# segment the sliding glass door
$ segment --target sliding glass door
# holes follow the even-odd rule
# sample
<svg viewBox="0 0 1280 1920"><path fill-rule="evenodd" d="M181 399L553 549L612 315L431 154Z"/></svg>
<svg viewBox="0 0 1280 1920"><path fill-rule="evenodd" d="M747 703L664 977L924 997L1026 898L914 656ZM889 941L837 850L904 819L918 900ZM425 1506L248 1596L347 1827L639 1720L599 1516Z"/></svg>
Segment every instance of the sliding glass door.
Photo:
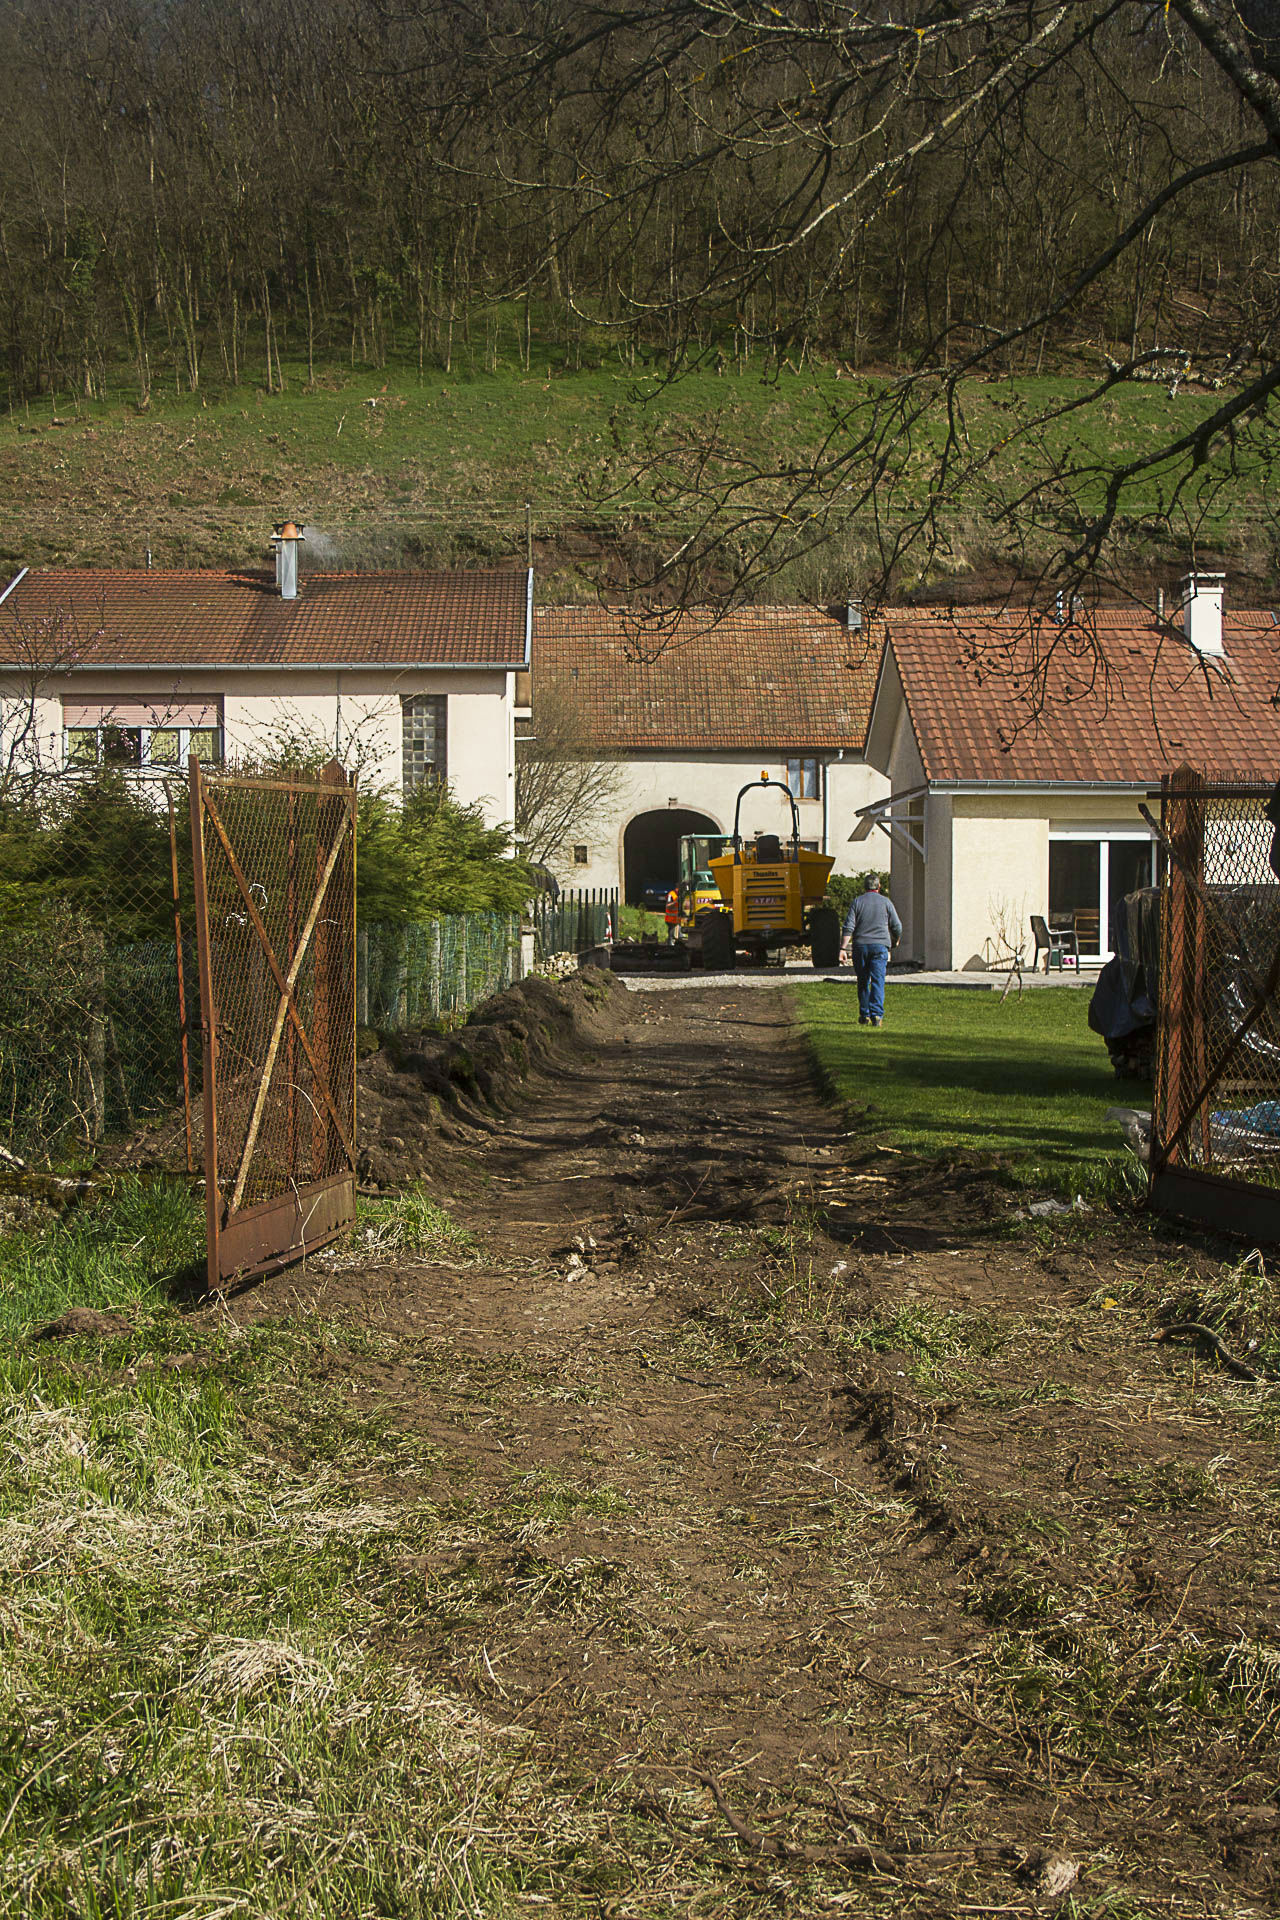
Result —
<svg viewBox="0 0 1280 1920"><path fill-rule="evenodd" d="M1048 913L1050 927L1075 930L1081 960L1093 963L1111 957L1111 924L1115 908L1128 892L1153 884L1155 875L1155 842L1145 831L1098 835L1082 832L1050 834L1049 856Z"/></svg>

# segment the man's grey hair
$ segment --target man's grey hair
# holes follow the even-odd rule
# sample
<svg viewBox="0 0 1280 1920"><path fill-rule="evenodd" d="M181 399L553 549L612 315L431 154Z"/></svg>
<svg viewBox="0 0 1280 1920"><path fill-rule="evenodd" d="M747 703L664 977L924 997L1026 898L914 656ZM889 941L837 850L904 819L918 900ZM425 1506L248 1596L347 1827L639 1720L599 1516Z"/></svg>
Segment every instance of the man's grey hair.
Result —
<svg viewBox="0 0 1280 1920"><path fill-rule="evenodd" d="M866 877L864 884L864 890L880 890L881 886L881 882L878 876L871 874Z"/></svg>

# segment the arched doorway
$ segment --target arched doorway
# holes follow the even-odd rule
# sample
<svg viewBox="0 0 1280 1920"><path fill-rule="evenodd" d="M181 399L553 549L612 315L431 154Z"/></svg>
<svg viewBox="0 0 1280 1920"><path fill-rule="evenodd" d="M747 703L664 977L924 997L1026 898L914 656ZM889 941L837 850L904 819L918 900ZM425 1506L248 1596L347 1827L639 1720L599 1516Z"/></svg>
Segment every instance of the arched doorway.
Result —
<svg viewBox="0 0 1280 1920"><path fill-rule="evenodd" d="M658 890L665 896L666 891L677 884L679 840L687 834L715 834L721 831L714 819L691 809L669 807L641 813L626 826L623 843L623 880L625 901L630 905L643 905L646 890L653 889L652 898L656 900Z"/></svg>

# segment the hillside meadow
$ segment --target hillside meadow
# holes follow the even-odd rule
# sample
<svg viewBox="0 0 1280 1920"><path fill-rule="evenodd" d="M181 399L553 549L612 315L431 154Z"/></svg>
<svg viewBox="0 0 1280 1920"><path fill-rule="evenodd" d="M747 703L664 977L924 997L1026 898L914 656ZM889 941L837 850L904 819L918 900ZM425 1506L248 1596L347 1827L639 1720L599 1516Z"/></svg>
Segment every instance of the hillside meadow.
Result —
<svg viewBox="0 0 1280 1920"><path fill-rule="evenodd" d="M885 400L888 376L853 377L834 364L770 370L729 362L668 379L660 369L616 360L573 371L535 353L528 372L517 360L439 369L283 365L284 391L262 382L178 392L155 385L143 410L123 383L98 401L58 392L0 418L0 564L145 565L261 565L271 524L290 513L307 523L305 564L355 566L523 562L530 537L542 595L569 598L625 589L696 524L708 490L734 486L734 506L722 508L721 585L742 553L741 508L785 509L796 478L849 443L848 412ZM1036 568L1036 547L1016 549L994 517L1050 464L1072 474L1068 491L1036 508L1046 553L1077 505L1099 503L1093 464L1142 457L1173 429L1186 431L1221 401L1218 394L1130 385L1078 412L1066 410L1090 389L1085 379L976 380L963 392L969 453L989 456L973 484L945 513L942 551L907 559L895 572L898 591L966 600L1007 590ZM1164 523L1158 476L1134 495L1119 544L1134 584L1172 578L1193 551L1218 556L1253 599L1266 594L1275 572L1265 467L1237 448L1234 476L1210 462L1195 509ZM874 530L867 515L835 511L824 543L786 565L760 589L764 597L839 601L869 572ZM916 430L886 509L887 525L906 524L935 486L940 423L925 419ZM1056 412L1058 420L1028 435L1031 416Z"/></svg>

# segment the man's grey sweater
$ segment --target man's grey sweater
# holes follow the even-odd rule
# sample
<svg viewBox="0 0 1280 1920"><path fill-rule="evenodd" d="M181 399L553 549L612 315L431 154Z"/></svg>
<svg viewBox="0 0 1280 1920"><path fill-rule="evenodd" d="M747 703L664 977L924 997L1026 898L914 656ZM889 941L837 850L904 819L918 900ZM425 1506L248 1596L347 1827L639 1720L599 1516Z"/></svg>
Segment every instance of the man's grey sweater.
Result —
<svg viewBox="0 0 1280 1920"><path fill-rule="evenodd" d="M902 922L891 901L877 890L869 889L858 895L849 910L843 928L844 938L865 944L892 947L902 935Z"/></svg>

